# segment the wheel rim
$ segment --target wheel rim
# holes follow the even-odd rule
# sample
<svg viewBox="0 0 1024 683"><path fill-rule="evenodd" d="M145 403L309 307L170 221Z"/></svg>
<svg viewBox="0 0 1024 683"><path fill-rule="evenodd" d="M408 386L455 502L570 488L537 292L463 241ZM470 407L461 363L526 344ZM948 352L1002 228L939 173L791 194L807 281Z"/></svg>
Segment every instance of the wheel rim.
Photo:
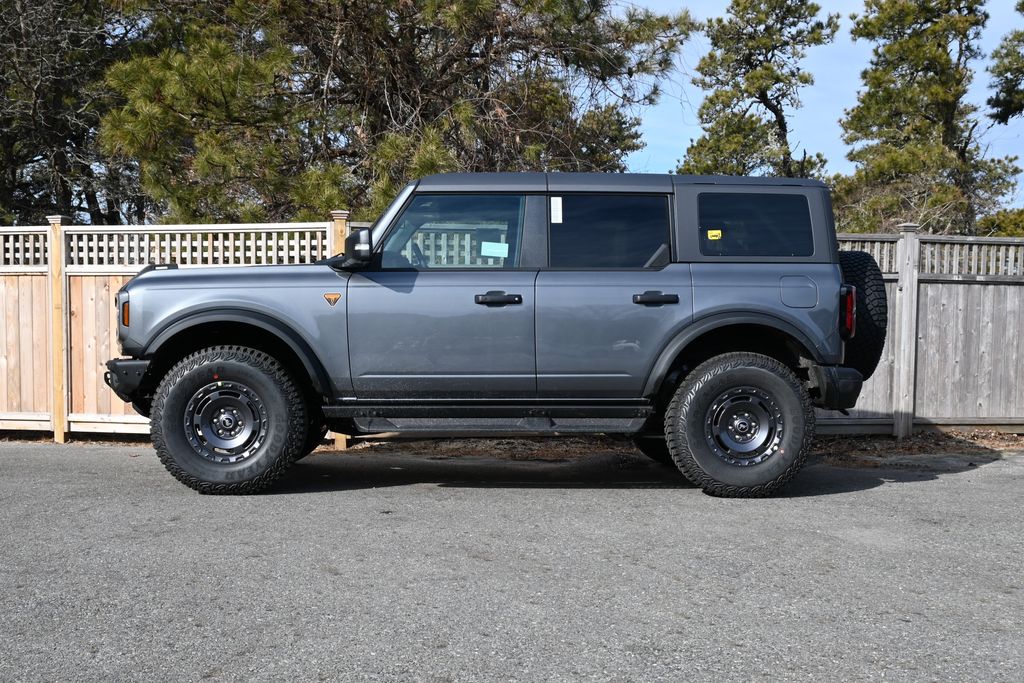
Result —
<svg viewBox="0 0 1024 683"><path fill-rule="evenodd" d="M193 395L186 408L184 422L185 432L190 444L197 454L212 462L224 464L236 463L250 458L263 443L267 432L267 411L261 398L252 389L238 382L218 381L205 385Z"/></svg>
<svg viewBox="0 0 1024 683"><path fill-rule="evenodd" d="M755 387L743 386L730 389L722 393L710 404L705 417L705 438L708 445L718 458L734 466L751 466L765 461L778 452L784 431L782 411L778 404L770 393Z"/></svg>

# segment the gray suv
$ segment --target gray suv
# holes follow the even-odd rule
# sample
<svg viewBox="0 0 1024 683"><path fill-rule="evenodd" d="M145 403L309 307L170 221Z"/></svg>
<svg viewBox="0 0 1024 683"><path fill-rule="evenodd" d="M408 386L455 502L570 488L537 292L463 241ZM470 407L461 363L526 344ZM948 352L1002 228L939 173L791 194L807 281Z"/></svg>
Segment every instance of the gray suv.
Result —
<svg viewBox="0 0 1024 683"><path fill-rule="evenodd" d="M606 433L629 434L645 454L671 465L710 494L730 496L767 496L791 479L805 463L815 424L815 408L850 409L878 361L886 327L885 290L877 266L867 253L839 252L827 187L809 180L658 175L545 173L432 175L407 185L373 226L350 234L344 253L312 265L178 269L173 264L147 267L117 294L121 358L109 361L106 382L150 422L153 445L165 466L178 480L204 493L260 492L321 441L327 429L353 434L378 433L476 435Z"/></svg>

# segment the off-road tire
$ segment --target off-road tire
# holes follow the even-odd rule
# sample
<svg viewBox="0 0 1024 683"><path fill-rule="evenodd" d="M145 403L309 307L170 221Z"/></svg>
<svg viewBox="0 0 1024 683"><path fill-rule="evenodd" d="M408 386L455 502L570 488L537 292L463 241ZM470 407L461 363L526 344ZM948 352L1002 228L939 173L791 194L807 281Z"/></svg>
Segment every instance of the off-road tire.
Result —
<svg viewBox="0 0 1024 683"><path fill-rule="evenodd" d="M159 458L167 470L182 483L204 494L249 494L261 492L281 477L299 455L307 437L307 409L305 401L294 380L279 362L262 351L240 346L228 345L202 349L186 357L175 365L159 383L152 406L151 439ZM249 389L266 411L259 427L263 439L252 446L251 453L238 462L213 462L189 442L197 436L190 432L188 407L202 391L219 383L238 384Z"/></svg>
<svg viewBox="0 0 1024 683"><path fill-rule="evenodd" d="M887 298L882 274L872 254L861 251L839 251L839 258L844 282L856 286L856 332L854 337L846 342L844 365L858 370L865 380L872 376L881 358L886 336L888 320Z"/></svg>
<svg viewBox="0 0 1024 683"><path fill-rule="evenodd" d="M324 424L322 415L317 415L311 418L307 428L306 437L299 455L297 459L301 459L311 454L323 441L328 431L326 424Z"/></svg>
<svg viewBox="0 0 1024 683"><path fill-rule="evenodd" d="M675 467L674 463L665 439L659 436L638 436L633 439L633 443L639 451L652 460L662 465Z"/></svg>
<svg viewBox="0 0 1024 683"><path fill-rule="evenodd" d="M814 432L815 416L811 400L806 389L791 369L774 359L760 354L737 352L714 357L694 369L681 383L670 402L665 415L666 444L675 464L686 478L709 494L725 497L764 497L772 494L792 479L805 464ZM709 427L715 406L724 405L716 402L731 392L744 393L748 388L769 397L770 419L762 420L765 425L778 423L778 428L767 433L776 435L766 445L764 459L759 462L752 458L742 465L729 462L712 447L714 427ZM775 442L775 450L767 446Z"/></svg>

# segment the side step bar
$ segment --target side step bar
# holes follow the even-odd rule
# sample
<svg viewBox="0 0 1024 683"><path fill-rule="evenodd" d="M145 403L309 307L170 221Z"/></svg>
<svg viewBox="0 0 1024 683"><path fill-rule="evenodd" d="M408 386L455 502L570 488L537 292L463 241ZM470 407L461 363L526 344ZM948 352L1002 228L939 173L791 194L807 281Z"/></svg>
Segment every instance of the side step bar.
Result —
<svg viewBox="0 0 1024 683"><path fill-rule="evenodd" d="M414 418L430 417L435 418L523 418L536 417L559 418L646 418L653 414L651 402L645 399L627 400L605 400L595 399L538 401L533 399L517 400L440 400L434 399L412 400L368 400L348 400L336 405L322 406L324 416L329 419L356 418L391 418L395 417Z"/></svg>
<svg viewBox="0 0 1024 683"><path fill-rule="evenodd" d="M382 434L420 438L493 437L549 436L563 434L634 434L640 431L648 421L643 418L408 418L357 418L338 422L336 432L360 434Z"/></svg>

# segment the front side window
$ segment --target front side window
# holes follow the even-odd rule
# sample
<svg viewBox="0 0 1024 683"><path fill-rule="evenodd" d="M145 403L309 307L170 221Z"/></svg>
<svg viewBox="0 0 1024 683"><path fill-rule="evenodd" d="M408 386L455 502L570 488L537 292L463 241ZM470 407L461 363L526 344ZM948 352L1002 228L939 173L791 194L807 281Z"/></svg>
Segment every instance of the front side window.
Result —
<svg viewBox="0 0 1024 683"><path fill-rule="evenodd" d="M809 256L813 254L813 236L808 202L803 195L758 193L701 193L698 199L698 222L701 253L706 256L739 257L784 257Z"/></svg>
<svg viewBox="0 0 1024 683"><path fill-rule="evenodd" d="M550 197L549 259L551 268L598 268L623 269L659 267L669 263L669 208L667 195L612 195L580 194Z"/></svg>
<svg viewBox="0 0 1024 683"><path fill-rule="evenodd" d="M469 268L490 269L513 268L518 267L526 197L521 195L485 195L421 194L414 197L386 239L382 251L382 267L386 269L420 269Z"/></svg>

